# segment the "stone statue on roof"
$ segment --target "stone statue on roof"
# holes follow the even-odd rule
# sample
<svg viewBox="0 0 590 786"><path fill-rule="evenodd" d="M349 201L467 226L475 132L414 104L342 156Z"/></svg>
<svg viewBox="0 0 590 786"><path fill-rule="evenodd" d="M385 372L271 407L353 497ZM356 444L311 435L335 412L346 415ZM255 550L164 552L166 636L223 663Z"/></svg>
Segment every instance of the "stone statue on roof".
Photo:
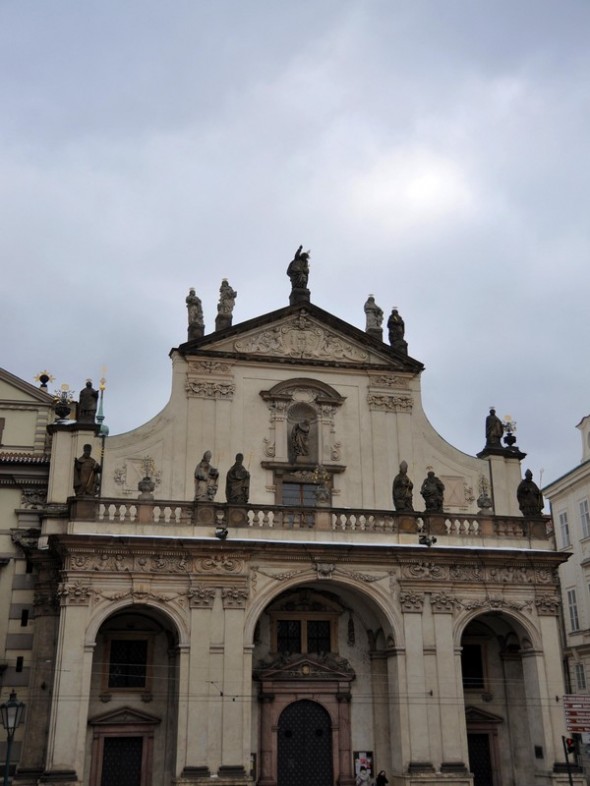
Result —
<svg viewBox="0 0 590 786"><path fill-rule="evenodd" d="M191 287L189 294L186 298L186 302L188 313L188 340L202 337L204 334L204 324L202 304L200 298L196 296L195 289Z"/></svg>
<svg viewBox="0 0 590 786"><path fill-rule="evenodd" d="M232 326L233 314L233 310L237 293L229 284L227 279L223 278L220 288L220 296L218 306L218 311L215 323L215 327L216 331Z"/></svg>
<svg viewBox="0 0 590 786"><path fill-rule="evenodd" d="M310 297L310 293L307 288L309 275L309 260L310 252L302 250L304 246L300 245L295 254L287 269L287 274L290 278L292 289L290 296L290 305L299 302L309 302Z"/></svg>

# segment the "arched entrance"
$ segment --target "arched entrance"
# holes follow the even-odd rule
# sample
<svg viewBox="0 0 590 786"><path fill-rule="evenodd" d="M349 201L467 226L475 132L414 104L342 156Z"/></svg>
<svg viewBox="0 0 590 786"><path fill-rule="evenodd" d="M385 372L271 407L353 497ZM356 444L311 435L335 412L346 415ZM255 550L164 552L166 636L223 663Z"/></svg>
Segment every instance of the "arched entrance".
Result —
<svg viewBox="0 0 590 786"><path fill-rule="evenodd" d="M354 786L354 749L377 752L383 767L388 767L389 703L382 700L388 689L386 660L375 656L385 640L381 623L375 609L358 594L343 586L327 588L318 582L286 590L271 601L259 617L254 638L255 644L253 677L258 684L257 703L253 713L253 724L259 731L255 776L258 786L293 786L315 784ZM308 753L321 745L321 757ZM353 695L355 691L365 699L355 703ZM300 744L309 750L300 756ZM315 760L317 769L306 770Z"/></svg>
<svg viewBox="0 0 590 786"><path fill-rule="evenodd" d="M278 786L332 786L333 780L332 757L331 721L328 713L319 703L309 700L301 700L293 703L284 709L279 718L278 731Z"/></svg>
<svg viewBox="0 0 590 786"><path fill-rule="evenodd" d="M545 751L537 744L542 738L538 724L538 706L528 698L537 694L534 672L527 668L527 652L533 648L521 624L504 613L492 612L477 616L466 626L461 638L461 660L469 765L474 777L474 786L497 786L516 781L527 781L536 764L533 754L536 744L539 758L543 757Z"/></svg>
<svg viewBox="0 0 590 786"><path fill-rule="evenodd" d="M170 781L175 769L178 666L178 635L168 617L155 608L135 604L123 608L106 619L97 633L93 662L89 707L87 748L91 753L87 762L89 786L154 786Z"/></svg>

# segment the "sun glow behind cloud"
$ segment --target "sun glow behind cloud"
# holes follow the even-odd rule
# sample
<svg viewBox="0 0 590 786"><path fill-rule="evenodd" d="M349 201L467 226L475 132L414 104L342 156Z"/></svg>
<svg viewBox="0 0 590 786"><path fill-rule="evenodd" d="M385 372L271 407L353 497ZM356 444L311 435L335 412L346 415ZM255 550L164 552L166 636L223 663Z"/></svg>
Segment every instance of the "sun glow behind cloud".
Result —
<svg viewBox="0 0 590 786"><path fill-rule="evenodd" d="M397 150L380 156L371 166L351 179L348 185L348 197L353 211L376 228L380 227L390 233L398 234L413 231L422 223L463 223L478 211L478 198L467 174L455 161L422 148Z"/></svg>

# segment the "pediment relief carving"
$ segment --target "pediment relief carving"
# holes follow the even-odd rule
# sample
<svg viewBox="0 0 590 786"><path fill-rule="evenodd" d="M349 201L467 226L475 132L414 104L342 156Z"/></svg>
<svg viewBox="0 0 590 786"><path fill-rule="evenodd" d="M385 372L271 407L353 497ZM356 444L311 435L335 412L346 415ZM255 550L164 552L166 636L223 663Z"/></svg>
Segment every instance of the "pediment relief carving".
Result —
<svg viewBox="0 0 590 786"><path fill-rule="evenodd" d="M229 351L243 354L272 357L285 357L301 359L313 359L336 362L371 363L383 363L383 359L359 343L340 333L327 327L303 312L269 326L256 330L231 340L223 341L211 348L220 351Z"/></svg>
<svg viewBox="0 0 590 786"><path fill-rule="evenodd" d="M355 672L347 660L333 653L324 653L326 654L310 655L292 654L288 655L282 654L272 661L260 663L258 670L259 679L266 681L275 681L299 679L316 680L340 680L352 681L355 677Z"/></svg>

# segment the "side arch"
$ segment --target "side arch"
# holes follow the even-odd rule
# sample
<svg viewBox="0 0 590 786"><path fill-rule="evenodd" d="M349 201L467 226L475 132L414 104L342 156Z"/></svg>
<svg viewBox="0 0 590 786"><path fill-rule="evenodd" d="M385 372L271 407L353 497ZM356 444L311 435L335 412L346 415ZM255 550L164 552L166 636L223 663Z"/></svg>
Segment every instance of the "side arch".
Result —
<svg viewBox="0 0 590 786"><path fill-rule="evenodd" d="M172 608L163 606L159 603L150 599L143 599L139 602L125 598L97 608L94 614L90 617L86 629L84 642L85 646L93 646L99 631L104 622L114 615L123 611L133 612L147 609L166 620L173 628L178 637L178 644L182 649L190 644L190 637L186 618Z"/></svg>
<svg viewBox="0 0 590 786"><path fill-rule="evenodd" d="M542 639L540 631L534 624L532 620L520 612L512 609L491 609L479 608L462 612L456 619L454 629L454 646L457 651L460 648L463 635L468 625L476 619L484 616L492 611L496 612L498 611L506 618L517 625L520 630L524 633L530 642L531 646L528 650L542 651Z"/></svg>

